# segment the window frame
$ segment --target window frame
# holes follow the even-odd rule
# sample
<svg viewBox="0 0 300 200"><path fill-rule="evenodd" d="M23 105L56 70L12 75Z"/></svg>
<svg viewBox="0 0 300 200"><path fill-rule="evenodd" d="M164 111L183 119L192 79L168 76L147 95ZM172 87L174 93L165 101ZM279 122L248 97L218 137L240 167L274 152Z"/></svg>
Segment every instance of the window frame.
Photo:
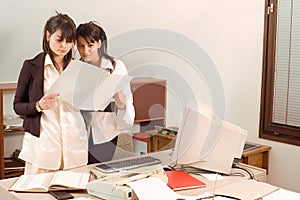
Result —
<svg viewBox="0 0 300 200"><path fill-rule="evenodd" d="M274 80L275 62L276 40L277 11L278 0L265 0L265 7L264 30L263 58L262 69L262 80L260 114L259 137L265 139L300 146L300 127L295 127L295 126L279 124L272 122L273 98ZM269 9L268 7L273 3L273 11L268 14Z"/></svg>

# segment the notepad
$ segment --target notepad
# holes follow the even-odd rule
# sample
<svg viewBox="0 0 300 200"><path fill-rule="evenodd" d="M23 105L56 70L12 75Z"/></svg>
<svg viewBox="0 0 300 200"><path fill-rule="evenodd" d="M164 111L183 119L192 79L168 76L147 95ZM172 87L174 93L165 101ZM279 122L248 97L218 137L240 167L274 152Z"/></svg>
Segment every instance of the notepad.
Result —
<svg viewBox="0 0 300 200"><path fill-rule="evenodd" d="M166 174L168 178L168 186L174 190L175 191L191 189L198 188L206 187L206 184L183 171L179 170L175 170L173 171L166 171Z"/></svg>

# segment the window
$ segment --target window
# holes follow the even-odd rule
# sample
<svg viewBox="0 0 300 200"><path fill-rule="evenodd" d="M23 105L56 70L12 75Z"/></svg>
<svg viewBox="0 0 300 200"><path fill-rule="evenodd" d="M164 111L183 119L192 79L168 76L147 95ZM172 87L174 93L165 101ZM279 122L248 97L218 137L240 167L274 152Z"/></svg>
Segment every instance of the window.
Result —
<svg viewBox="0 0 300 200"><path fill-rule="evenodd" d="M259 137L271 140L300 146L300 1L294 0L266 0L264 36L262 86L261 101L260 128Z"/></svg>

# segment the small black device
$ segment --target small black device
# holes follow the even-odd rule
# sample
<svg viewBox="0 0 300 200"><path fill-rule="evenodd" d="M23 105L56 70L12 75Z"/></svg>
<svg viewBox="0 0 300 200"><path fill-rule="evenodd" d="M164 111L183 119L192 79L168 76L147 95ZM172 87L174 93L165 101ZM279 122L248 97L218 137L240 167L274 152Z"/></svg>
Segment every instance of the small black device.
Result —
<svg viewBox="0 0 300 200"><path fill-rule="evenodd" d="M167 165L163 166L163 170L166 171L171 171L175 170L173 167L169 166L165 166Z"/></svg>
<svg viewBox="0 0 300 200"><path fill-rule="evenodd" d="M246 151L260 147L259 145L245 143L243 150L244 151Z"/></svg>
<svg viewBox="0 0 300 200"><path fill-rule="evenodd" d="M49 193L54 197L59 200L63 200L72 199L75 197L68 192L64 191L50 191Z"/></svg>

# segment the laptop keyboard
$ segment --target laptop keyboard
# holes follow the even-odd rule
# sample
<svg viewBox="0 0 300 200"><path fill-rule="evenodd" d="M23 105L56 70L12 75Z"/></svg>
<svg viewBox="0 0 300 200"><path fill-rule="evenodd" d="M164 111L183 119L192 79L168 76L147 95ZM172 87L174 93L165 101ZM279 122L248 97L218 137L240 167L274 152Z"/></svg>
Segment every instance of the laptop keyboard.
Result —
<svg viewBox="0 0 300 200"><path fill-rule="evenodd" d="M100 171L108 173L109 172L116 172L116 171L132 169L151 165L159 164L162 162L158 159L154 158L150 156L142 156L144 157L133 158L112 162L108 162L110 163L96 165L96 169L100 170Z"/></svg>

